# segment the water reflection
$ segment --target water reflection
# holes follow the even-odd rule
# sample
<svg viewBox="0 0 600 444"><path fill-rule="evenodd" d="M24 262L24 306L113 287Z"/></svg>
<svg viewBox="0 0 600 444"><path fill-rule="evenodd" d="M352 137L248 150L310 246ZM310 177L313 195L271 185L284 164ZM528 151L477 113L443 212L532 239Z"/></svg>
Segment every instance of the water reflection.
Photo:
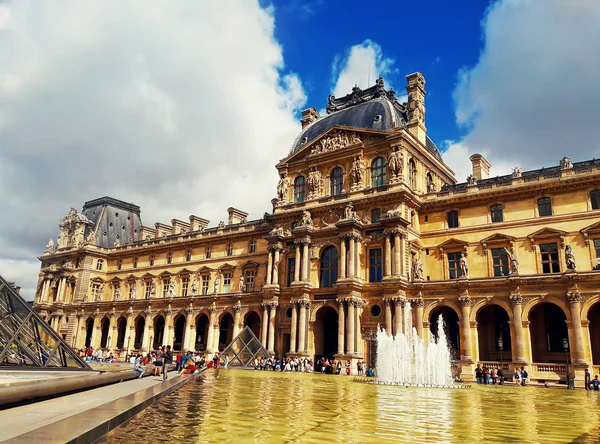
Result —
<svg viewBox="0 0 600 444"><path fill-rule="evenodd" d="M596 393L527 387L476 386L467 390L429 389L371 385L354 383L347 377L230 370L210 370L193 383L187 384L177 392L151 407L105 438L104 442L129 443L149 438L151 442L172 441L187 443L222 442L250 443L281 442L341 442L352 443L389 442L568 442L595 443L600 441L599 416L600 396Z"/></svg>

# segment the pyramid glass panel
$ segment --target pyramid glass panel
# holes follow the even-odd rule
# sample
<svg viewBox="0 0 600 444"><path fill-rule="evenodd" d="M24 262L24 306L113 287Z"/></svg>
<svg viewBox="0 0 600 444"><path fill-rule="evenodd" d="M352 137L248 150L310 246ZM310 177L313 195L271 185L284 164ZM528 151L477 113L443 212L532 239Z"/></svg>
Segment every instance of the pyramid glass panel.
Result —
<svg viewBox="0 0 600 444"><path fill-rule="evenodd" d="M251 367L255 358L266 357L270 356L248 326L247 325L225 349L221 354L221 356L229 356L229 366L236 366Z"/></svg>

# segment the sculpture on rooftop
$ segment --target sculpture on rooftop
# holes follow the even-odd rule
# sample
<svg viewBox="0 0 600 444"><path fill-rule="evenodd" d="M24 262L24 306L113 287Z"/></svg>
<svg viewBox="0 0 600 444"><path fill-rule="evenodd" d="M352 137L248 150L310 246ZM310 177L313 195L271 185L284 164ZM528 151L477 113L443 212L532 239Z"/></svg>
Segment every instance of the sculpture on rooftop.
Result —
<svg viewBox="0 0 600 444"><path fill-rule="evenodd" d="M51 238L46 245L45 250L44 248L44 253L51 254L55 252L55 244L53 239Z"/></svg>
<svg viewBox="0 0 600 444"><path fill-rule="evenodd" d="M511 173L512 178L518 178L522 177L522 168L520 167L514 167L512 170L512 175Z"/></svg>
<svg viewBox="0 0 600 444"><path fill-rule="evenodd" d="M559 162L561 170L573 168L573 164L571 158L567 156L565 156Z"/></svg>
<svg viewBox="0 0 600 444"><path fill-rule="evenodd" d="M477 185L477 181L476 177L471 174L466 178L466 181L468 186L472 186Z"/></svg>

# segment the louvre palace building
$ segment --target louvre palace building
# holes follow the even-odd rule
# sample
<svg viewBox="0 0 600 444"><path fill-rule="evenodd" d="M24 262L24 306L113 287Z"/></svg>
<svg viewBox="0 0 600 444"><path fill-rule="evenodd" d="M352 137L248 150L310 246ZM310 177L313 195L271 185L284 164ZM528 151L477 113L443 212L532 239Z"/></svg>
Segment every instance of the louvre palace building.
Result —
<svg viewBox="0 0 600 444"><path fill-rule="evenodd" d="M476 363L492 363L510 372L516 366L526 366L532 381L565 382L567 367L581 387L586 365L594 375L600 373L600 159L574 163L567 157L529 172L516 167L510 175L490 177L490 163L480 154L471 155L472 175L459 183L426 131L425 80L421 72L407 75L407 102L400 103L381 78L369 89L354 88L344 97L329 96L325 116L312 107L302 112L302 129L285 157L276 164L280 179L273 192L272 213L253 221L241 209L229 208L227 220L212 224L201 216L144 226L139 207L107 196L86 202L81 212L73 209L60 221L57 242L51 240L43 251L34 307L73 347L102 347L118 353L152 350L169 343L176 350L197 350L210 356L224 349L246 325L253 331L268 351L279 356L307 356L371 362L374 354L373 335L379 325L392 335L412 327L426 343L437 338L440 315L454 355L455 370L463 380L473 380Z"/></svg>

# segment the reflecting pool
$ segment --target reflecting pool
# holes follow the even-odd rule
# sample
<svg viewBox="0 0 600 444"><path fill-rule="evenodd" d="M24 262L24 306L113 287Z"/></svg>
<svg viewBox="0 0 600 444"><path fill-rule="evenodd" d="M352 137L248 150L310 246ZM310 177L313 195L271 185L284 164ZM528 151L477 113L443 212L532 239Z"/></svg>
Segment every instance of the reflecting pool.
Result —
<svg viewBox="0 0 600 444"><path fill-rule="evenodd" d="M475 386L465 390L447 389L409 388L356 383L349 377L343 376L264 372L247 370L208 370L194 382L188 383L175 393L160 401L105 437L104 442L120 443L169 441L187 443L251 443L341 442L348 443L401 442L501 442L562 443L574 441L580 443L600 443L600 394L593 392L510 386Z"/></svg>

